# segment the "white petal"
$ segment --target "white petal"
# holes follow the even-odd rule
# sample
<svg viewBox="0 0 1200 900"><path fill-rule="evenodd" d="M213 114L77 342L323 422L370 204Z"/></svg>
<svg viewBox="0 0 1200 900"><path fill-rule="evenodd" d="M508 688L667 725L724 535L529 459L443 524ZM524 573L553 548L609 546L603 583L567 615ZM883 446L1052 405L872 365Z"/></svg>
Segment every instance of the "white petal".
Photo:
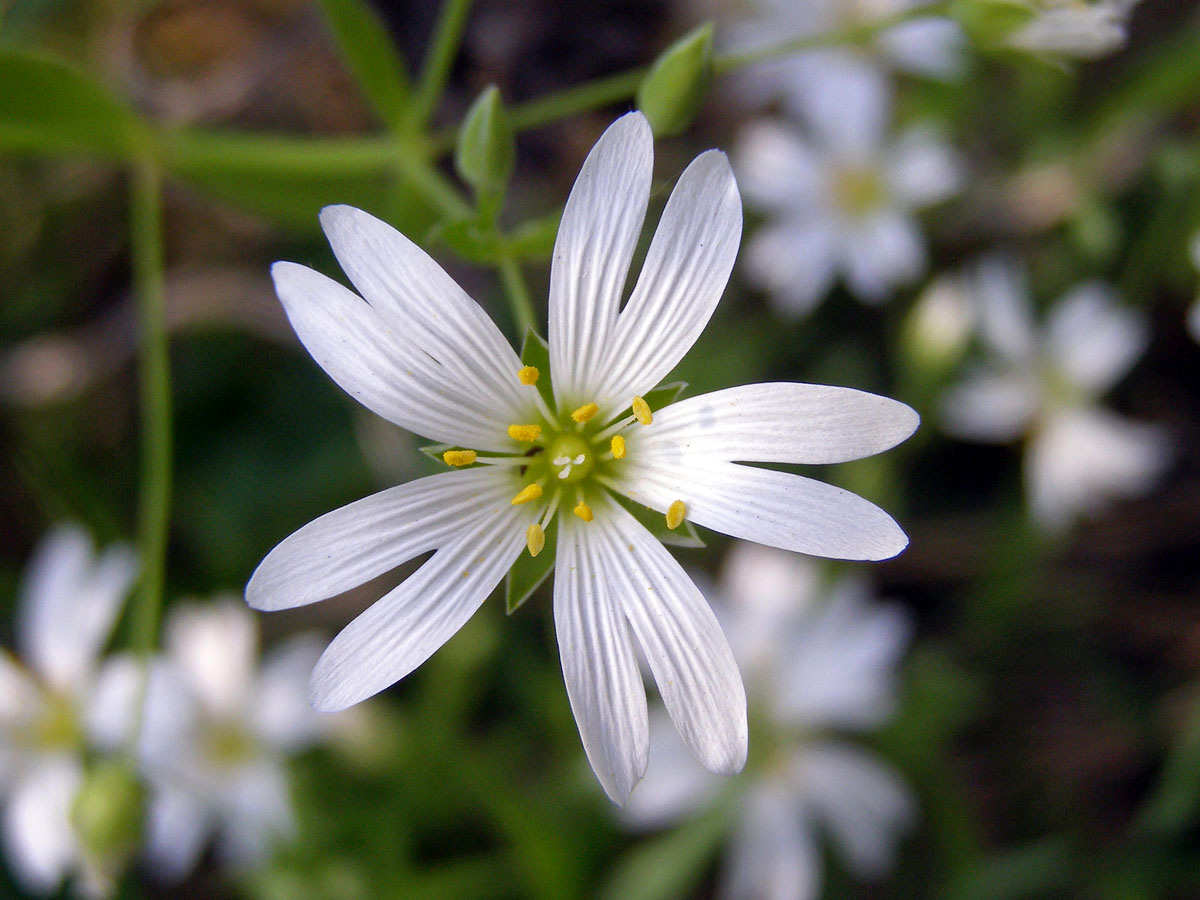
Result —
<svg viewBox="0 0 1200 900"><path fill-rule="evenodd" d="M227 599L202 605L194 603L173 608L166 626L166 645L173 662L180 668L189 687L211 715L226 719L235 719L249 700L248 694L254 682L259 646L258 619L243 605Z"/></svg>
<svg viewBox="0 0 1200 900"><path fill-rule="evenodd" d="M338 711L373 695L404 677L428 658L469 619L508 570L524 546L524 533L535 511L509 505L507 499L463 527L461 537L440 547L419 570L357 617L330 643L311 676L310 701L320 711Z"/></svg>
<svg viewBox="0 0 1200 900"><path fill-rule="evenodd" d="M1030 426L1041 405L1039 387L1032 379L1032 373L1001 373L980 371L970 375L960 384L951 388L944 396L940 405L940 413L945 428L950 434L963 439L993 443L1007 443L1021 436Z"/></svg>
<svg viewBox="0 0 1200 900"><path fill-rule="evenodd" d="M524 403L516 373L522 364L493 321L432 258L396 229L360 209L342 205L326 207L321 213L321 225L343 270L372 307L415 345L440 362L455 382L487 399L489 404L502 408L519 407Z"/></svg>
<svg viewBox="0 0 1200 900"><path fill-rule="evenodd" d="M21 665L4 649L0 647L0 733L7 731L14 731L35 714L39 704L39 690L27 670Z"/></svg>
<svg viewBox="0 0 1200 900"><path fill-rule="evenodd" d="M824 821L853 871L864 877L879 877L891 867L896 844L901 834L912 825L916 815L916 805L911 793L895 772L858 748L844 744L825 743L807 746L795 755L793 765L807 802Z"/></svg>
<svg viewBox="0 0 1200 900"><path fill-rule="evenodd" d="M657 707L650 714L650 742L649 759L645 775L620 811L620 820L633 830L654 830L667 827L691 816L716 796L725 782L702 767L684 744L665 710Z"/></svg>
<svg viewBox="0 0 1200 900"><path fill-rule="evenodd" d="M740 189L747 200L755 205L769 209L788 211L810 206L815 202L820 202L827 192L828 165L794 128L777 121L758 120L740 130L732 158Z"/></svg>
<svg viewBox="0 0 1200 900"><path fill-rule="evenodd" d="M552 382L560 404L569 408L591 400L592 386L615 327L633 252L640 235L649 197L653 163L653 136L643 114L635 112L618 119L606 130L586 158L567 201L555 243L549 289L549 341Z"/></svg>
<svg viewBox="0 0 1200 900"><path fill-rule="evenodd" d="M611 591L619 598L632 630L646 658L668 712L692 754L709 770L725 775L740 771L745 762L748 742L745 693L733 654L710 607L686 573L646 528L610 499L588 527L589 548L608 576Z"/></svg>
<svg viewBox="0 0 1200 900"><path fill-rule="evenodd" d="M168 883L178 882L194 868L200 857L211 827L210 816L203 803L188 792L172 786L157 785L148 809L146 837L146 857L151 868L157 878Z"/></svg>
<svg viewBox="0 0 1200 900"><path fill-rule="evenodd" d="M753 787L746 795L740 822L730 851L728 864L722 879L721 895L729 900L814 900L819 894L821 875L820 853L810 827L794 798L775 784L767 783Z"/></svg>
<svg viewBox="0 0 1200 900"><path fill-rule="evenodd" d="M72 692L82 688L93 665L107 640L136 575L137 563L132 551L123 545L114 545L93 560L91 538L79 526L63 525L56 528L39 545L22 586L17 623L17 641L23 656L42 677L57 689Z"/></svg>
<svg viewBox="0 0 1200 900"><path fill-rule="evenodd" d="M842 165L861 166L870 164L882 142L890 115L891 97L890 83L882 71L865 58L848 53L824 51L807 55L815 68L819 67L821 77L799 95L799 109L812 133L828 156Z"/></svg>
<svg viewBox="0 0 1200 900"><path fill-rule="evenodd" d="M1026 463L1026 486L1030 505L1036 519L1047 528L1054 530L1067 527L1077 515L1098 512L1112 497L1133 497L1148 491L1161 476L1170 458L1170 446L1165 433L1159 428L1129 421L1101 409L1078 409L1064 412L1049 418L1030 443Z"/></svg>
<svg viewBox="0 0 1200 900"><path fill-rule="evenodd" d="M664 513L674 500L684 500L689 521L725 534L788 550L837 559L878 560L894 557L908 544L905 534L888 514L871 503L843 489L803 476L731 463L661 465L653 462L643 465L630 461L619 489L635 500Z"/></svg>
<svg viewBox="0 0 1200 900"><path fill-rule="evenodd" d="M414 330L385 317L352 292L322 274L292 263L278 262L271 269L279 298L297 335L317 363L351 396L379 415L415 433L437 440L482 450L505 451L514 446L506 434L507 425L518 420L519 406L472 384L461 383L457 370L444 368L414 343ZM507 377L515 382L515 373Z"/></svg>
<svg viewBox="0 0 1200 900"><path fill-rule="evenodd" d="M813 464L835 463L864 458L894 446L914 433L920 418L910 407L888 398L848 388L794 383L763 383L730 388L686 399L654 412L653 427L632 430L627 439L630 453L639 460L644 456L672 460L732 460Z"/></svg>
<svg viewBox="0 0 1200 900"><path fill-rule="evenodd" d="M944 200L960 189L965 175L962 160L947 144L938 139L932 131L924 128L914 128L907 131L889 151L884 163L888 185L897 202L908 209L921 208Z"/></svg>
<svg viewBox="0 0 1200 900"><path fill-rule="evenodd" d="M790 217L758 229L748 241L745 259L745 269L750 281L768 292L773 305L780 314L791 317L806 315L821 301L830 290L840 261L841 235L832 217L815 214L806 218Z"/></svg>
<svg viewBox="0 0 1200 900"><path fill-rule="evenodd" d="M295 819L289 793L287 777L279 761L262 757L239 771L236 780L228 785L217 847L219 856L227 866L248 867L261 863L275 846L294 835Z"/></svg>
<svg viewBox="0 0 1200 900"><path fill-rule="evenodd" d="M993 351L1008 362L1019 365L1031 365L1037 346L1025 270L1011 258L999 256L988 256L964 274L964 281L970 297L975 305L980 335Z"/></svg>
<svg viewBox="0 0 1200 900"><path fill-rule="evenodd" d="M43 759L17 783L4 814L4 834L7 860L17 881L33 892L48 894L55 890L77 862L79 851L70 822L70 808L82 779L82 773L78 760L68 757L49 757Z"/></svg>
<svg viewBox="0 0 1200 900"><path fill-rule="evenodd" d="M913 20L893 27L884 32L878 39L880 46L897 65L908 71L939 78L948 78L961 74L966 47L965 36L957 23L947 18L928 17Z"/></svg>
<svg viewBox="0 0 1200 900"><path fill-rule="evenodd" d="M666 205L629 303L620 314L593 399L604 409L616 411L627 405L633 395L648 392L679 362L704 329L725 288L740 243L742 220L741 202L727 158L717 150L700 154L680 177Z"/></svg>
<svg viewBox="0 0 1200 900"><path fill-rule="evenodd" d="M508 498L520 488L511 484L511 474L497 466L444 472L390 488L319 517L280 543L259 565L246 588L246 600L254 609L271 610L292 608L332 597L386 572L424 552L437 548L461 530L464 518Z"/></svg>
<svg viewBox="0 0 1200 900"><path fill-rule="evenodd" d="M826 605L787 631L776 632L781 648L773 701L776 718L806 730L833 728L863 730L880 726L894 713L897 687L896 669L912 631L910 620L898 606L871 604L866 589L852 582L843 582L833 593Z"/></svg>
<svg viewBox="0 0 1200 900"><path fill-rule="evenodd" d="M648 754L648 727L645 691L627 627L607 573L604 559L591 545L589 532L595 528L567 515L561 517L554 586L554 616L560 656L568 696L589 761L610 799L622 805L646 769Z"/></svg>
<svg viewBox="0 0 1200 900"><path fill-rule="evenodd" d="M887 298L896 286L910 283L918 277L925 267L926 257L924 242L916 223L912 218L893 209L883 209L864 221L855 223L846 245L842 248L847 285L856 296L867 302L879 302Z"/></svg>
<svg viewBox="0 0 1200 900"><path fill-rule="evenodd" d="M1145 319L1135 310L1121 306L1113 288L1098 282L1091 282L1074 288L1051 309L1046 322L1046 351L1072 384L1095 396L1104 393L1121 379L1143 353L1149 341L1149 330Z"/></svg>
<svg viewBox="0 0 1200 900"><path fill-rule="evenodd" d="M297 752L314 743L324 730L330 717L316 712L308 701L307 681L323 650L323 641L315 635L300 635L274 648L265 658L259 673L252 700L246 705L249 716L246 726L270 748L290 753Z"/></svg>

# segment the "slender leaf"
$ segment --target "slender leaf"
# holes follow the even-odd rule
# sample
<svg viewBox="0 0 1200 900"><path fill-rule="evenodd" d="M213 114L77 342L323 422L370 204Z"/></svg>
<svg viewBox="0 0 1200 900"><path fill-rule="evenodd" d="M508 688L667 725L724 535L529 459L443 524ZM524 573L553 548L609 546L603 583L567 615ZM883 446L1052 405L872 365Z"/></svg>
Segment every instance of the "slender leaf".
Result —
<svg viewBox="0 0 1200 900"><path fill-rule="evenodd" d="M395 132L404 132L408 125L411 93L406 64L387 29L367 3L362 0L318 0L343 58L365 94L385 124Z"/></svg>
<svg viewBox="0 0 1200 900"><path fill-rule="evenodd" d="M53 57L0 48L0 149L48 154L81 153L111 158L128 159L148 151L150 144L149 132L145 124L132 110L86 74Z"/></svg>

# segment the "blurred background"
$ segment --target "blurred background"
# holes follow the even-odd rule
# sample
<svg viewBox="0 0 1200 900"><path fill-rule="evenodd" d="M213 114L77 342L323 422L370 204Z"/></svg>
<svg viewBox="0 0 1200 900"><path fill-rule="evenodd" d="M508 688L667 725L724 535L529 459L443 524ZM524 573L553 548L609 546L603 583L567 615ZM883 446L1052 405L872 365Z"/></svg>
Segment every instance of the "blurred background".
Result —
<svg viewBox="0 0 1200 900"><path fill-rule="evenodd" d="M899 623L872 659L888 709L866 722L779 726L798 747L830 731L880 761L905 797L878 860L856 865L853 836L872 824L806 811L815 855L791 890L739 885L730 865L756 758L702 809L652 828L633 826L606 800L585 761L559 672L547 587L510 617L496 598L420 670L369 703L339 735L284 749L291 819L252 860L231 861L210 843L192 869L169 876L137 862L112 887L122 897L303 898L1025 897L1200 898L1200 461L1200 348L1186 321L1200 283L1189 249L1200 229L1200 13L1188 2L1148 0L1113 15L1128 39L1089 57L1025 49L996 38L995 3L955 4L961 35L948 72L912 72L863 41L854 59L877 68L888 94L884 143L918 123L938 134L956 175L938 197L909 206L923 250L914 266L877 290L858 290L839 267L821 296L799 311L753 263L750 242L789 216L754 194L756 122L784 123L812 147L823 124L776 63L719 73L685 131L657 140L652 222L685 163L709 146L731 151L748 208L742 257L714 319L678 372L689 394L760 380L797 380L850 386L901 399L922 413L922 429L894 452L818 473L888 509L911 536L908 550L889 562L785 569L774 589L808 612L846 576ZM626 0L585 4L483 0L464 6L461 40L429 123L399 149L329 23L330 9L299 0L189 0L155 3L2 0L0 52L56 57L139 113L171 149L161 199L175 436L167 570L168 609L241 592L253 568L277 542L322 512L437 469L414 437L373 416L337 389L297 342L270 287L269 263L291 259L341 277L316 222L321 205L347 202L375 212L421 242L518 342L500 277L402 159L409 152L464 198L449 157L458 123L486 85L497 84L516 128L516 165L500 222L510 234L528 225L521 263L543 324L553 224L586 152L615 116L633 107L632 93L557 117L528 104L580 84L647 66L688 29L715 18L718 54L753 41L742 26L789 15L787 3L740 7ZM128 165L86 141L26 142L0 119L0 642L14 649L22 579L40 539L58 522L81 523L102 548L137 536L140 428ZM1126 365L1086 398L1049 371L1088 330L1064 325L1029 357L1004 358L976 305L982 261L1026 273L1017 292L1039 336L1074 286L1102 282L1122 316ZM953 427L955 402L985 411L986 401L955 391L996 366L1025 374L1035 411L988 443ZM329 637L412 566L332 601L256 619L266 649L311 632ZM436 1L370 6L415 84L440 19ZM673 551L718 602L769 590L731 571L734 541L706 532L707 548ZM1138 453L1087 432L1040 445L1058 412L1087 408L1153 429L1153 449ZM71 103L66 88L0 67L0 110ZM1038 513L1029 482L1049 469L1070 481L1053 522ZM12 869L10 842L0 896L70 895L70 882L44 889ZM129 616L117 620L110 653L129 642ZM287 137L266 155L245 134ZM851 228L845 255L868 251Z"/></svg>

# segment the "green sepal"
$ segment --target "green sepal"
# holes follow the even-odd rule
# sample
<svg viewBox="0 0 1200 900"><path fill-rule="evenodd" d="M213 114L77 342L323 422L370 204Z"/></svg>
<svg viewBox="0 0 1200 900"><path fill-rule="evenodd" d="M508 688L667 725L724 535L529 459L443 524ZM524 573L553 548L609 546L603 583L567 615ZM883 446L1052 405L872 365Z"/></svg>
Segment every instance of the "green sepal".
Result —
<svg viewBox="0 0 1200 900"><path fill-rule="evenodd" d="M537 557L531 557L527 550L523 550L507 574L505 584L506 613L510 615L520 607L548 577L555 565L558 528L556 517L549 524L545 534L545 545Z"/></svg>
<svg viewBox="0 0 1200 900"><path fill-rule="evenodd" d="M396 133L406 130L411 93L406 71L406 64L400 55L391 36L370 5L362 0L317 0L342 56L369 101L384 122Z"/></svg>
<svg viewBox="0 0 1200 900"><path fill-rule="evenodd" d="M686 34L663 51L639 86L636 95L637 106L646 116L656 137L665 137L678 134L685 130L702 107L712 80L713 70L712 56L713 28L712 23L706 23Z"/></svg>
<svg viewBox="0 0 1200 900"><path fill-rule="evenodd" d="M497 197L502 197L515 163L515 140L497 86L489 85L467 111L458 133L454 157L455 168L461 178L475 189L481 200L488 199L492 205Z"/></svg>
<svg viewBox="0 0 1200 900"><path fill-rule="evenodd" d="M706 545L690 522L685 519L675 530L668 529L664 515L622 495L613 493L611 497L629 512L663 544L687 548L702 548Z"/></svg>
<svg viewBox="0 0 1200 900"><path fill-rule="evenodd" d="M551 384L549 350L547 341L538 334L534 328L529 327L522 345L520 357L522 363L526 366L533 366L539 370L539 378L535 387L551 411L555 409L555 404L553 388Z"/></svg>

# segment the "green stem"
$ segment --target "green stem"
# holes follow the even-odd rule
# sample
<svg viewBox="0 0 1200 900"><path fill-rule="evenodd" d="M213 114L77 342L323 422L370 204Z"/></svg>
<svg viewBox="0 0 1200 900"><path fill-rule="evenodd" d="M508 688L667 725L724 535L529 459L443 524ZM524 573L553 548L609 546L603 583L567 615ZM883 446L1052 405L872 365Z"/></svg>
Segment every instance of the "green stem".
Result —
<svg viewBox="0 0 1200 900"><path fill-rule="evenodd" d="M412 123L414 131L421 131L437 107L458 50L473 0L445 0L436 24L431 46L422 69L421 80L414 102Z"/></svg>
<svg viewBox="0 0 1200 900"><path fill-rule="evenodd" d="M132 274L137 302L140 347L139 352L142 448L139 522L142 565L141 587L131 614L131 640L133 648L146 658L155 650L164 596L166 546L170 503L172 456L171 397L165 301L162 220L162 175L156 163L142 162L131 171L131 234Z"/></svg>
<svg viewBox="0 0 1200 900"><path fill-rule="evenodd" d="M511 309L518 339L522 338L530 328L535 326L536 316L531 296L519 263L513 255L506 251L501 257L497 265Z"/></svg>

